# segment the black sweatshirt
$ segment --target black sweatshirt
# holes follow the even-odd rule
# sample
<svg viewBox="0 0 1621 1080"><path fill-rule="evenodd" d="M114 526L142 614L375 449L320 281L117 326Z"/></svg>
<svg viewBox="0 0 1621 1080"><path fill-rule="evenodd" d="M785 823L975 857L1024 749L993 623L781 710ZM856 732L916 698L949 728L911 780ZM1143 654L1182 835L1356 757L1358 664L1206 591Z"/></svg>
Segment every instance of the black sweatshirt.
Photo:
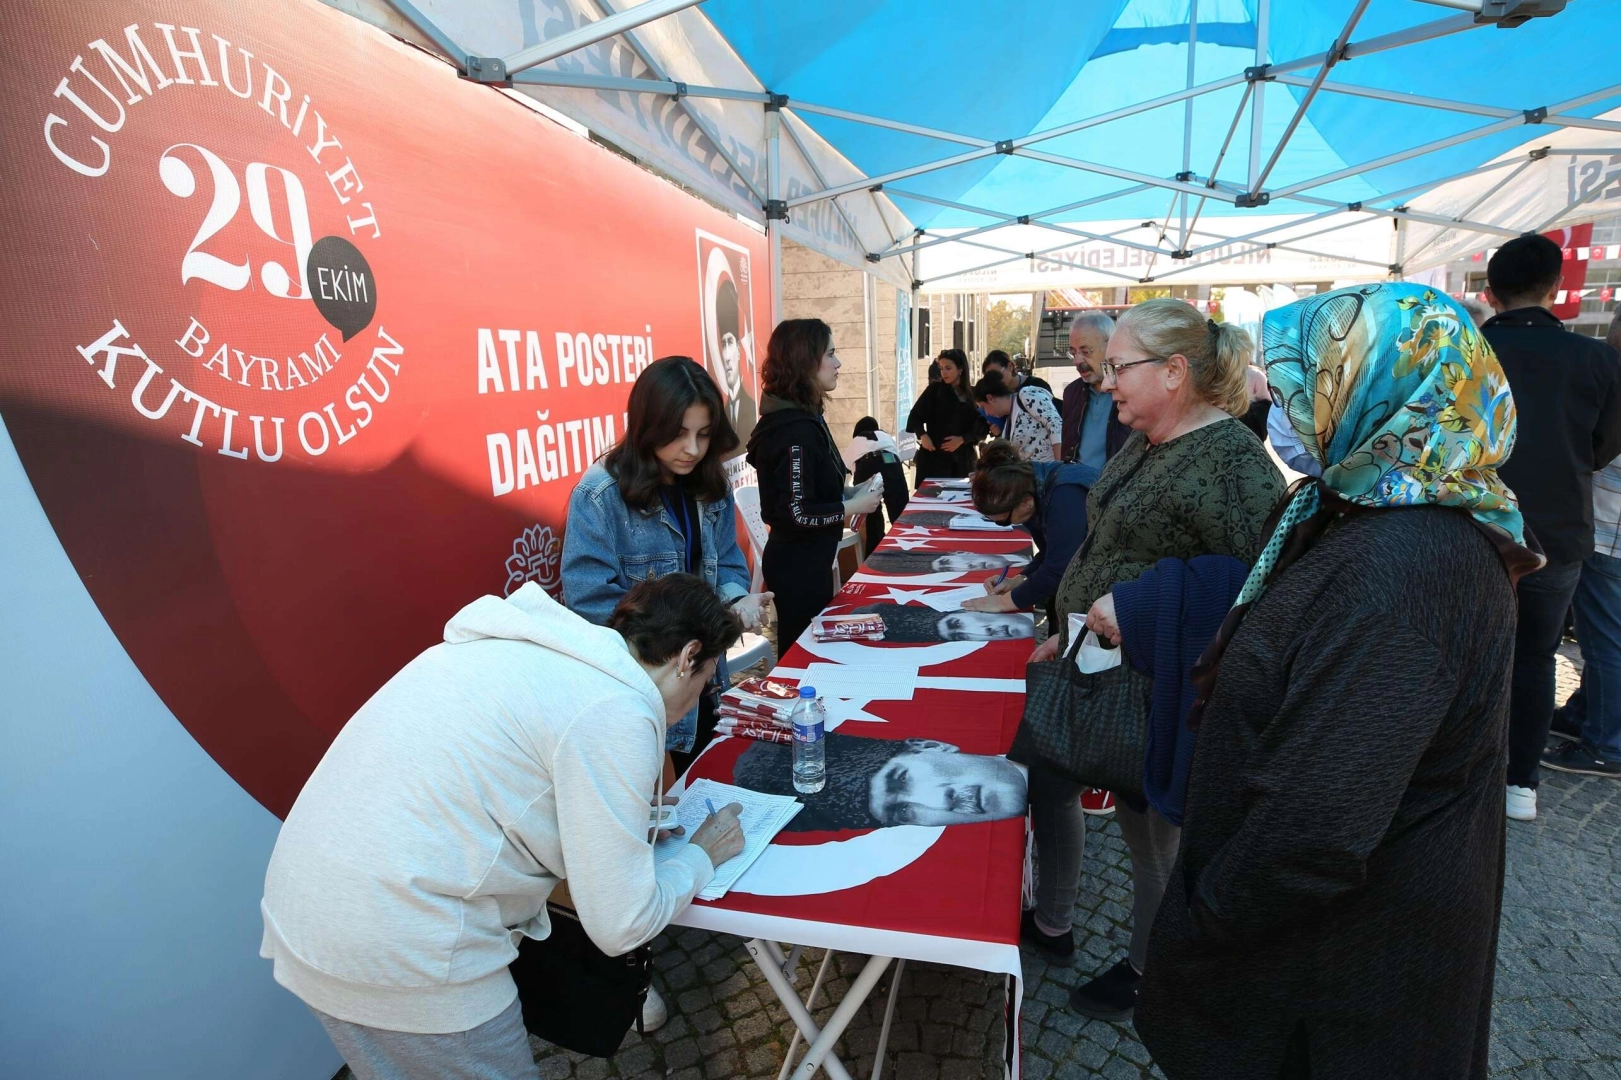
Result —
<svg viewBox="0 0 1621 1080"><path fill-rule="evenodd" d="M847 469L822 416L771 395L764 395L760 417L749 438L746 459L759 475L761 516L775 540L797 540L819 535L841 536L844 522L844 497Z"/></svg>
<svg viewBox="0 0 1621 1080"><path fill-rule="evenodd" d="M1605 342L1567 331L1552 314L1541 308L1524 308L1504 312L1487 321L1481 330L1495 352L1508 379L1516 407L1518 428L1514 451L1497 471L1518 497L1521 513L1553 566L1580 562L1593 552L1592 474L1621 454L1621 359Z"/></svg>

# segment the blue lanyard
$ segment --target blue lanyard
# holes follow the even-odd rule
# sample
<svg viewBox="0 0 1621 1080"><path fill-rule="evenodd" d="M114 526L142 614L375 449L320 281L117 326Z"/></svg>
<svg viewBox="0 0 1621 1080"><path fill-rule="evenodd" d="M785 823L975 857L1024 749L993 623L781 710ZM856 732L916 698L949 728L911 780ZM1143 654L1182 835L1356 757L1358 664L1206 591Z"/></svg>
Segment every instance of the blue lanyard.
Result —
<svg viewBox="0 0 1621 1080"><path fill-rule="evenodd" d="M692 573L693 551L693 539L686 495L684 491L679 489L676 501L679 505L683 540L684 569L687 573ZM661 489L661 499L673 518L677 510L671 506L668 494Z"/></svg>

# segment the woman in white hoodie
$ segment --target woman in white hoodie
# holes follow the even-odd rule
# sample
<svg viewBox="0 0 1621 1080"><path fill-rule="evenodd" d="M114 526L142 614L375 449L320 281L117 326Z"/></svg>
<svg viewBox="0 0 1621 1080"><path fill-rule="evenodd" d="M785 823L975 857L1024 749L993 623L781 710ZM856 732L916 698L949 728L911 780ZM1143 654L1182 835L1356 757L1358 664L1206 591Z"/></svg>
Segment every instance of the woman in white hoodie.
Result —
<svg viewBox="0 0 1621 1080"><path fill-rule="evenodd" d="M663 760L665 727L690 712L720 657L741 631L738 619L700 577L679 573L637 585L618 604L606 627L591 625L529 583L509 598L481 597L450 619L442 642L413 659L353 716L317 766L284 823L266 875L261 955L274 961L274 977L313 1009L360 1080L456 1076L537 1078L509 966L522 936L543 940L550 932L546 899L564 879L587 935L608 955L621 955L655 937L743 844L734 803L706 821L678 856L655 866L648 828Z"/></svg>

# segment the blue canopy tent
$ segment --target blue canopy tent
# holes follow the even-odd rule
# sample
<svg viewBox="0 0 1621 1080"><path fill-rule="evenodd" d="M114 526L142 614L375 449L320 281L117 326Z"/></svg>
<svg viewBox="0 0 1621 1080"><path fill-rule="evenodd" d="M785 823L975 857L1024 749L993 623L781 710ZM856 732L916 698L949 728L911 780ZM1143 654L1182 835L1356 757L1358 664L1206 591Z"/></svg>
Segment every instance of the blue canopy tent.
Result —
<svg viewBox="0 0 1621 1080"><path fill-rule="evenodd" d="M350 0L339 5L441 53L473 79L511 85L745 217L905 288L974 289L994 267L1030 265L1048 253L1100 241L1141 253L1129 266L1086 266L1088 280L1161 281L1264 252L1290 253L1375 276L1408 274L1515 235L1589 219L1621 206L1621 57L1588 47L1621 26L1621 0L1326 0L1312 4L1248 0L1107 0L1085 5L963 3L959 0L838 0L816 5L763 5L754 0L555 0L541 19L530 0Z"/></svg>

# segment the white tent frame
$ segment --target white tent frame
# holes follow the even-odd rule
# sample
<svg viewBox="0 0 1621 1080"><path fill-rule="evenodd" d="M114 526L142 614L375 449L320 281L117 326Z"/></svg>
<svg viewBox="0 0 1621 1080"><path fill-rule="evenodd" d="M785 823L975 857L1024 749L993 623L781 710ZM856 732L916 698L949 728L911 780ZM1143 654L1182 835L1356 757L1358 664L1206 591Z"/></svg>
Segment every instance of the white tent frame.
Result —
<svg viewBox="0 0 1621 1080"><path fill-rule="evenodd" d="M859 233L839 199L849 195L878 193L946 206L991 219L988 225L924 239L926 230L895 230L879 199L873 201L891 239L887 249L866 254L868 263L911 255L913 292L933 280L916 276L916 253L938 244L956 242L1002 252L1007 258L940 277L953 277L1062 249L1014 251L971 240L1013 225L1035 225L1054 234L1116 244L1165 256L1181 266L1160 273L1107 275L1142 284L1271 248L1381 266L1394 276L1405 271L1401 262L1378 263L1299 248L1296 242L1340 227L1238 248L1214 259L1196 257L1340 214L1372 215L1509 238L1520 233L1460 214L1447 218L1411 209L1400 202L1450 182L1517 164L1498 185L1467 208L1472 211L1539 159L1612 151L1541 148L1417 185L1365 202L1340 202L1309 194L1313 189L1526 124L1621 133L1621 121L1574 116L1568 111L1621 93L1621 85L1608 86L1563 102L1520 110L1339 83L1327 79L1338 63L1496 23L1467 0L1422 0L1466 11L1361 41L1351 40L1370 0L1359 0L1328 50L1280 63L1267 62L1271 0L1258 0L1254 65L1244 72L1195 85L1192 46L1198 41L1198 2L1190 0L1188 83L1182 90L1012 139L992 140L753 90L697 85L672 80L635 35L636 27L701 4L705 0L651 0L618 12L605 0L589 0L603 16L599 20L504 58L471 57L408 0L384 0L443 52L467 77L487 82L655 94L675 98L759 202L777 262L781 239L770 225L798 207L829 199L853 235ZM1347 95L1485 117L1489 124L1271 190L1264 187L1318 94ZM1014 155L1125 181L1130 185L1114 192L1029 214L1013 214L924 196L892 187L893 183L997 155ZM875 176L829 186L799 132L799 112L820 115L968 147L960 152ZM1182 171L1169 178L1035 149L1039 143L1180 102L1184 104ZM767 112L768 189L764 193L686 97L758 102ZM1172 192L1171 204L1152 244L1099 234L1048 219L1151 188ZM1209 178L1191 172L1193 100L1240 84L1246 88ZM536 69L536 65L619 34L653 73L651 80ZM1238 237L1197 230L1205 205L1211 198L1252 210L1283 200L1326 209ZM778 138L783 125L773 114L789 116L788 135L822 187L784 201L775 189L780 181ZM1262 162L1265 95L1261 90L1268 81L1306 89L1280 138ZM1242 186L1216 179L1247 108L1250 121L1247 180ZM1405 256L1410 262L1443 235L1438 232ZM1177 244L1170 243L1169 220L1180 206ZM1197 235L1211 240L1190 247Z"/></svg>

